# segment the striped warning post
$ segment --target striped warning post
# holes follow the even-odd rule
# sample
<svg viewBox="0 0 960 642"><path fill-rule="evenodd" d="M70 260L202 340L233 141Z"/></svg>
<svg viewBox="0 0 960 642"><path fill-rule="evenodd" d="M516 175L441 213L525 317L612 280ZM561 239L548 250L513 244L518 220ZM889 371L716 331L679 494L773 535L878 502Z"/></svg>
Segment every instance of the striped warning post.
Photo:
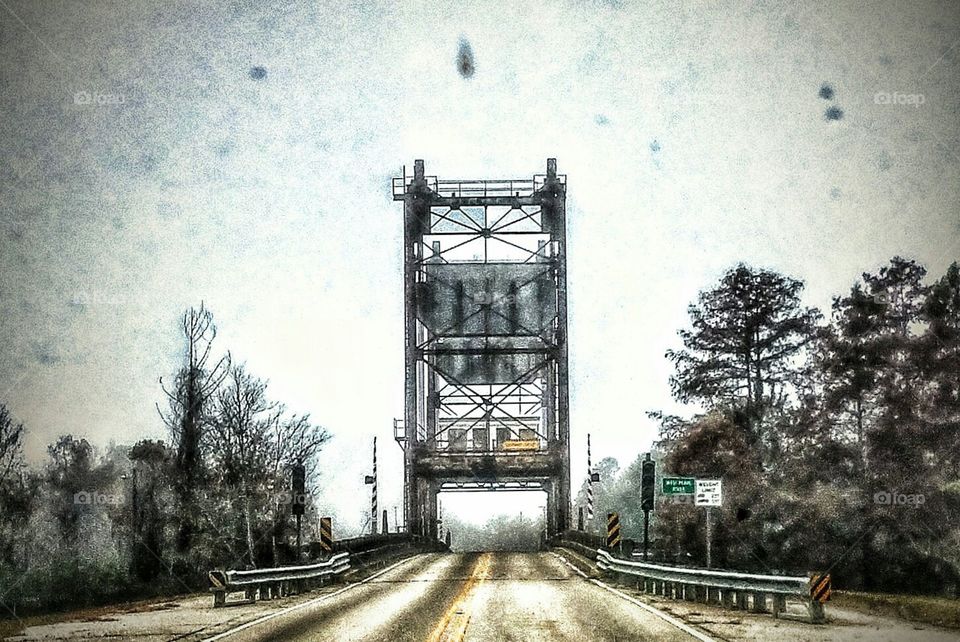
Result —
<svg viewBox="0 0 960 642"><path fill-rule="evenodd" d="M831 577L829 573L823 573L825 574L815 575L811 578L810 585L810 595L812 600L820 603L824 603L830 598L832 587Z"/></svg>
<svg viewBox="0 0 960 642"><path fill-rule="evenodd" d="M222 571L217 570L209 572L208 577L213 590L225 589L227 582L225 573Z"/></svg>
<svg viewBox="0 0 960 642"><path fill-rule="evenodd" d="M373 478L371 504L371 531L374 536L377 532L378 502L377 473L377 454L376 447L377 439L375 435L373 442Z"/></svg>
<svg viewBox="0 0 960 642"><path fill-rule="evenodd" d="M607 517L607 536L606 540L607 544L607 548L613 548L619 545L621 540L621 529L619 512L610 512Z"/></svg>
<svg viewBox="0 0 960 642"><path fill-rule="evenodd" d="M226 605L226 589L227 581L225 573L222 571L217 570L215 571L211 571L208 575L211 585L211 590L214 594L214 608Z"/></svg>
<svg viewBox="0 0 960 642"><path fill-rule="evenodd" d="M332 551L332 545L333 541L332 534L332 517L321 517L320 522L320 545L323 550L327 552Z"/></svg>
<svg viewBox="0 0 960 642"><path fill-rule="evenodd" d="M591 525L594 517L594 504L592 484L592 472L591 451L590 436L588 433L587 438L587 465L588 471L586 493L586 499L587 505L586 509L587 515L587 523ZM593 530L589 527L588 525L588 530Z"/></svg>

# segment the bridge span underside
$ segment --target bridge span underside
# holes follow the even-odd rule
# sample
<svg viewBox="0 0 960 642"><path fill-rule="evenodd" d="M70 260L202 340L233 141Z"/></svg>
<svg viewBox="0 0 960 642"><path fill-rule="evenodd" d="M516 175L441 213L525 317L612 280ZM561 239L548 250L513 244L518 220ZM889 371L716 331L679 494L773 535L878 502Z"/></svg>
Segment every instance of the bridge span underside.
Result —
<svg viewBox="0 0 960 642"><path fill-rule="evenodd" d="M397 421L395 433L405 455L405 519L408 532L437 536L437 494L442 490L543 490L547 496L547 529L555 534L569 527L570 487L566 278L565 177L557 174L555 159L547 160L547 173L529 179L488 181L444 180L425 175L423 161L416 161L413 176L393 179L393 199L404 202L405 404L403 421Z"/></svg>

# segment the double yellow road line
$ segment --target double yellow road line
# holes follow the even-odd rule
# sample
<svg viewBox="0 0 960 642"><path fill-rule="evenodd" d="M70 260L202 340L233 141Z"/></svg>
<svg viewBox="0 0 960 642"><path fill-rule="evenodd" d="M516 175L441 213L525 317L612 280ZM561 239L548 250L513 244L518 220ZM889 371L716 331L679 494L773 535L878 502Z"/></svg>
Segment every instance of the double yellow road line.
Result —
<svg viewBox="0 0 960 642"><path fill-rule="evenodd" d="M475 596L475 591L489 576L489 571L492 557L490 553L484 553L479 558L466 582L432 632L427 642L462 642L472 614L473 601Z"/></svg>

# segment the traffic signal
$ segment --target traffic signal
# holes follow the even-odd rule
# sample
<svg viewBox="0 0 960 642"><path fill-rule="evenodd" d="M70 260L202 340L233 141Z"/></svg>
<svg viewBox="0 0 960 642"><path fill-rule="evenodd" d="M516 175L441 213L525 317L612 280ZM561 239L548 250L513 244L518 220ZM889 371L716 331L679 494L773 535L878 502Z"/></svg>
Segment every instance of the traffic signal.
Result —
<svg viewBox="0 0 960 642"><path fill-rule="evenodd" d="M651 460L649 452L642 463L641 478L641 508L645 511L652 511L654 508L655 470L655 462Z"/></svg>

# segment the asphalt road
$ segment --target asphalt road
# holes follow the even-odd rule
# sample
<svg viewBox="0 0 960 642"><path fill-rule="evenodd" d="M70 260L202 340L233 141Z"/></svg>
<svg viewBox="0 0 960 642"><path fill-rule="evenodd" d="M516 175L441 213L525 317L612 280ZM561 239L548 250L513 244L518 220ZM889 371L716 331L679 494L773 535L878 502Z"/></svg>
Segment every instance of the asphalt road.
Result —
<svg viewBox="0 0 960 642"><path fill-rule="evenodd" d="M664 640L804 642L960 642L960 631L828 606L826 625L811 625L804 616L780 618L641 594L628 587L615 587L585 576L581 571L593 569L591 563L565 551L569 561L550 553L422 554L394 563L379 571L368 569L350 576L347 582L328 585L306 594L252 603L235 603L224 608L213 608L209 593L116 605L21 622L23 631L8 639L23 642L134 640L141 642L230 642L258 640L415 641L422 642L481 641L485 642L567 640L587 641ZM581 570L574 570L570 562L576 562Z"/></svg>
<svg viewBox="0 0 960 642"><path fill-rule="evenodd" d="M617 641L632 640L687 641L696 639L665 620L583 578L551 553L482 553L421 555L363 584L291 612L215 638L234 641L276 641L285 640L461 642L576 640Z"/></svg>

